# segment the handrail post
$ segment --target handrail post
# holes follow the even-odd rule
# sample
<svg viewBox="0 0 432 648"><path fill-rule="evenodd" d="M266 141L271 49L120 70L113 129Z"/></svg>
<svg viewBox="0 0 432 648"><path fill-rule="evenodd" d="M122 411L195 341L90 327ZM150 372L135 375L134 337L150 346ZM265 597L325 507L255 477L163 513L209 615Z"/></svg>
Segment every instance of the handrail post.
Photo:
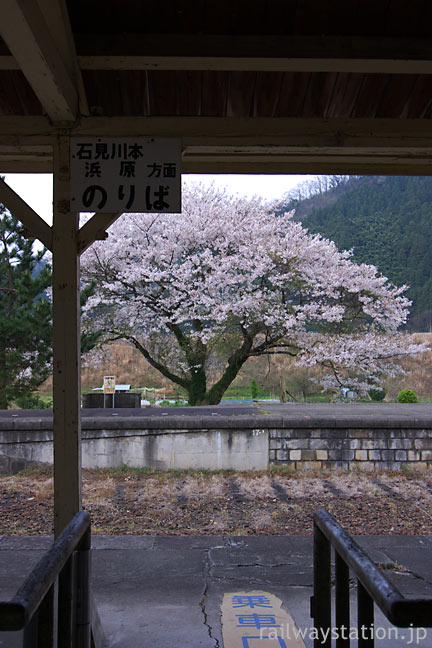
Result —
<svg viewBox="0 0 432 648"><path fill-rule="evenodd" d="M49 589L42 601L39 607L38 616L38 630L37 634L38 638L38 648L57 648L57 595L58 591L56 579Z"/></svg>
<svg viewBox="0 0 432 648"><path fill-rule="evenodd" d="M37 610L29 622L25 625L23 633L23 648L37 648L38 630L38 621L39 611Z"/></svg>
<svg viewBox="0 0 432 648"><path fill-rule="evenodd" d="M77 587L76 629L76 642L77 648L90 648L91 624L90 595L89 589L90 567L91 533L90 526L83 536L77 548L76 561Z"/></svg>
<svg viewBox="0 0 432 648"><path fill-rule="evenodd" d="M349 569L345 562L336 550L335 555L335 577L336 581L335 594L335 617L338 633L336 641L336 648L346 648L350 646L349 630L350 626L350 609L349 586Z"/></svg>
<svg viewBox="0 0 432 648"><path fill-rule="evenodd" d="M74 595L75 583L75 554L72 553L59 575L59 596L58 623L59 627L58 648L70 648L73 644L73 637L75 622L75 599Z"/></svg>
<svg viewBox="0 0 432 648"><path fill-rule="evenodd" d="M374 602L360 581L358 579L357 586L357 605L358 611L357 615L358 621L358 648L373 648L374 644L374 633L373 629L374 617Z"/></svg>
<svg viewBox="0 0 432 648"><path fill-rule="evenodd" d="M314 624L318 637L314 639L314 648L331 648L331 545L329 541L316 525L314 525L314 547L313 551L314 567L314 592L312 606L312 615L314 619ZM321 640L325 637L324 641Z"/></svg>

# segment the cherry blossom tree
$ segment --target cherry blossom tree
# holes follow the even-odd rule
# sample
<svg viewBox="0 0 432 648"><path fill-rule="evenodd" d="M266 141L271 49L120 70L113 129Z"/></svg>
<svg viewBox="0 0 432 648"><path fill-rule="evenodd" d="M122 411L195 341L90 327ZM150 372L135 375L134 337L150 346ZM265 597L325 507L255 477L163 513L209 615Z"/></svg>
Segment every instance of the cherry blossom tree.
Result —
<svg viewBox="0 0 432 648"><path fill-rule="evenodd" d="M288 214L277 217L269 212L257 198L249 201L227 195L219 190L198 185L184 190L182 215L129 214L122 217L110 228L108 240L94 245L83 257L83 277L96 283L96 292L87 302L84 322L89 329L102 331L104 340L124 339L138 349L151 365L167 378L186 390L191 405L217 404L248 358L268 354L288 354L296 357L296 363L307 366L321 364L329 370L323 382L327 389L341 384L365 391L383 376L400 370L392 359L424 351L424 346L409 344L409 338L396 331L406 320L410 302L402 295L407 287L396 288L372 266L353 263L350 252L337 250L335 244L318 235L311 235Z"/></svg>

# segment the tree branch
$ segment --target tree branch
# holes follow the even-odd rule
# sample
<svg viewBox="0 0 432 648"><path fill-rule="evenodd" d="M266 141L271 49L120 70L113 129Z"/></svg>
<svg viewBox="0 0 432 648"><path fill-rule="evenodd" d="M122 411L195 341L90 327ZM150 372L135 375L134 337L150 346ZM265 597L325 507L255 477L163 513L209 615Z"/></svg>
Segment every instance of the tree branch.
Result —
<svg viewBox="0 0 432 648"><path fill-rule="evenodd" d="M145 347L142 346L139 341L132 337L128 336L123 336L134 346L135 346L150 364L163 375L170 380L181 386L187 390L188 386L188 381L179 377L167 369L167 368L152 357Z"/></svg>

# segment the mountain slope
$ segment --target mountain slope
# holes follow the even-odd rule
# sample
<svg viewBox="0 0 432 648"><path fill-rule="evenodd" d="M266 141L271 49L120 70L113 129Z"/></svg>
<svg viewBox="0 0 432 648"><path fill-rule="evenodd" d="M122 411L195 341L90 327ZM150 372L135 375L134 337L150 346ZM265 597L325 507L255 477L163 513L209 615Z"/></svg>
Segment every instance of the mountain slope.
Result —
<svg viewBox="0 0 432 648"><path fill-rule="evenodd" d="M432 308L432 177L364 177L352 179L326 197L322 195L315 196L305 201L284 203L283 209L296 208L296 215L311 232L319 233L332 240L342 249L353 249L355 261L375 264L381 272L397 285L408 284L410 288L407 294L413 302L411 324L424 329L428 327Z"/></svg>

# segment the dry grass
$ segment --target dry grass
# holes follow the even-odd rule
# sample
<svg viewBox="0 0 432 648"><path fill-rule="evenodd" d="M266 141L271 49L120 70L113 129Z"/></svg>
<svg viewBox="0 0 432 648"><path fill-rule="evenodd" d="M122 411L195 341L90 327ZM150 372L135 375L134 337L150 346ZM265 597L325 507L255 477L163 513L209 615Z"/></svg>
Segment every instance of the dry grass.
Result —
<svg viewBox="0 0 432 648"><path fill-rule="evenodd" d="M256 472L245 473L194 471L157 471L124 469L118 470L85 470L83 482L84 507L91 513L93 534L212 535L218 534L257 535L308 534L312 532L312 516L315 509L323 507L330 511L350 533L397 534L432 534L432 473L411 474L378 472L369 475L336 471L329 474ZM0 535L30 535L51 533L53 518L53 490L52 477L47 470L11 476L0 476Z"/></svg>
<svg viewBox="0 0 432 648"><path fill-rule="evenodd" d="M137 350L126 343L119 342L110 345L109 356L106 361L96 368L83 368L81 379L83 389L91 389L102 386L104 375L115 375L117 384L130 384L134 387L165 387L167 390L167 395L174 393L175 385L165 378L151 366ZM41 393L47 393L52 392L52 378L49 378L40 388Z"/></svg>
<svg viewBox="0 0 432 648"><path fill-rule="evenodd" d="M408 374L395 379L390 379L385 382L388 398L395 399L400 390L407 388L413 389L422 400L432 400L432 333L417 333L412 336L414 342L421 343L425 342L429 343L431 350L410 359L406 359L400 363Z"/></svg>
<svg viewBox="0 0 432 648"><path fill-rule="evenodd" d="M119 342L110 345L109 359L96 369L84 368L82 372L82 385L84 389L91 389L102 385L104 375L115 375L118 383L131 384L134 388L151 387L165 387L167 397L173 397L177 388L173 383L166 379L153 368L147 362L137 350L126 343ZM292 359L284 356L250 358L245 364L232 386L248 386L253 377L263 387L279 396L281 376L294 378L294 382L301 383L305 368L296 368ZM421 355L403 361L402 365L408 374L395 379L385 381L388 398L394 399L402 388L411 388L423 399L432 399L432 333L417 333L412 336L415 342L429 342L431 350ZM52 379L50 378L40 388L41 393L52 393ZM319 368L308 369L310 377L319 378L320 374Z"/></svg>

